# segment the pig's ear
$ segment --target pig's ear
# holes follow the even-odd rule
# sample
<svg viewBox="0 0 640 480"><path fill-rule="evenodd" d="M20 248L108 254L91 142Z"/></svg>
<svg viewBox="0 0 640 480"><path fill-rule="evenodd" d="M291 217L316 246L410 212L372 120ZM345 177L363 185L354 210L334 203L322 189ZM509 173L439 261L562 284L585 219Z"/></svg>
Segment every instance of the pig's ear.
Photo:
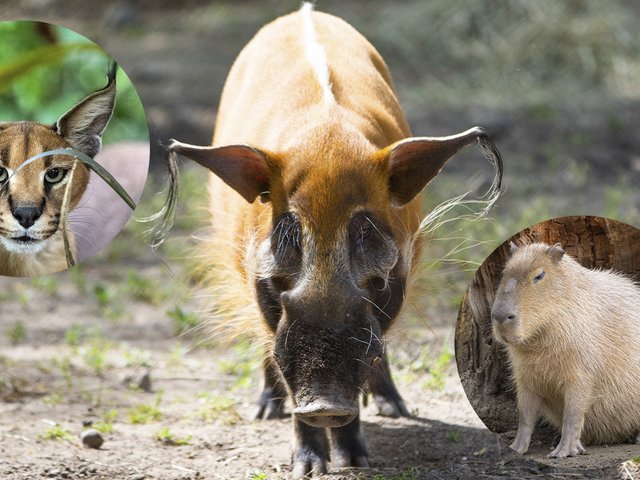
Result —
<svg viewBox="0 0 640 480"><path fill-rule="evenodd" d="M172 140L168 149L195 161L210 170L251 203L260 195L263 201L268 200L270 169L267 154L259 149L245 145L236 145L217 147L204 147L191 145Z"/></svg>
<svg viewBox="0 0 640 480"><path fill-rule="evenodd" d="M384 150L390 168L389 187L391 195L396 204L403 205L411 201L439 172L447 161L462 148L477 139L483 154L495 167L495 175L492 190L499 191L502 177L502 163L500 155L495 145L491 142L482 128L475 127L459 134L443 137L415 137L406 139L393 144Z"/></svg>

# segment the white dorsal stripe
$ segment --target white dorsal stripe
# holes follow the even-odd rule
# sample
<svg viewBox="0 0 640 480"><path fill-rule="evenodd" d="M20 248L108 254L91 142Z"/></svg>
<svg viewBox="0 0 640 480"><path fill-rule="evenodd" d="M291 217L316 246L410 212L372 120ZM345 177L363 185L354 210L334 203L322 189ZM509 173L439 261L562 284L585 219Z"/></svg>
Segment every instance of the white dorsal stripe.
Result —
<svg viewBox="0 0 640 480"><path fill-rule="evenodd" d="M312 67L323 92L325 101L333 98L329 77L329 71L327 61L326 53L324 49L317 40L315 28L312 19L311 13L314 7L312 3L304 2L301 9L303 21L303 39L304 43L305 57Z"/></svg>

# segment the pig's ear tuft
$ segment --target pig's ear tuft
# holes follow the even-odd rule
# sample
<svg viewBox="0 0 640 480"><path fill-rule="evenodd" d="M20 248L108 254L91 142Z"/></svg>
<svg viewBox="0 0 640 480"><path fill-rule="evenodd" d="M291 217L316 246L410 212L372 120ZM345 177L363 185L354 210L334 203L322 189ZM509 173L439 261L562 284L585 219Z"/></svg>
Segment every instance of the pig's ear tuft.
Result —
<svg viewBox="0 0 640 480"><path fill-rule="evenodd" d="M495 169L495 176L491 191L499 192L501 187L502 171L502 161L499 153L482 128L476 127L455 135L443 137L414 137L397 142L384 150L390 167L389 188L393 200L399 205L403 205L411 201L440 171L447 161L461 149L477 139L484 156L491 161Z"/></svg>

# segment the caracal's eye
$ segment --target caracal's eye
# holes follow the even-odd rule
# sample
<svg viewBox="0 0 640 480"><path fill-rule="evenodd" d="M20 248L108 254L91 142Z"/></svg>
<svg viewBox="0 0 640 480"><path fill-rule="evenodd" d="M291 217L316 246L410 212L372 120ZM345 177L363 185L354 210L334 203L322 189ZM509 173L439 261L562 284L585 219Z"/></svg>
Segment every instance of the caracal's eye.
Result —
<svg viewBox="0 0 640 480"><path fill-rule="evenodd" d="M8 179L8 172L5 168L1 167L0 168L0 183L3 183L7 181Z"/></svg>
<svg viewBox="0 0 640 480"><path fill-rule="evenodd" d="M65 176L67 172L67 170L63 168L56 167L51 169L46 172L44 177L45 181L51 184L59 183Z"/></svg>

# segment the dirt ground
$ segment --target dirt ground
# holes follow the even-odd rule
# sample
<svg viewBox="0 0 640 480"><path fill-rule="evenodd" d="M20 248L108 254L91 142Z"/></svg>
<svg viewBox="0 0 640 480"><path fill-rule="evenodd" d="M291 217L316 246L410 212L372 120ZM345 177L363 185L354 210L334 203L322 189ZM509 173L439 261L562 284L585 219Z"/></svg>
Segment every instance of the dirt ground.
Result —
<svg viewBox="0 0 640 480"><path fill-rule="evenodd" d="M197 329L185 334L202 305L183 276L185 254L174 245L154 254L140 237L131 235L74 271L38 280L0 279L0 479L116 479L121 480L270 479L287 478L290 462L291 420L251 421L260 388L259 351L244 342L230 347L203 340ZM536 436L531 454L521 457L508 450L509 433L502 442L482 425L464 395L452 358L454 321L459 301L472 272L465 271L466 282L441 288L450 295L443 301L426 307L391 332L389 344L393 374L413 417L399 420L379 417L371 404L363 410L363 426L373 469L333 471L323 478L385 480L494 478L577 479L640 478L631 471L620 474L622 462L640 454L639 446L627 445L593 447L576 459L547 461L545 456L554 441L552 432ZM424 108L412 104L410 95L405 97L413 130L425 134L448 134L478 123L489 127L505 157L507 191L494 216L510 221L495 225L484 247L489 252L511 233L550 216L580 213L615 215L627 222L637 221L640 193L634 188L640 175L640 139L636 138L640 94L589 106L572 97L563 103L511 109L509 92L505 92L504 105ZM68 0L28 0L0 5L0 18L34 18L55 21L89 35L115 56L138 87L149 117L152 136L152 164L160 164L159 143L175 137L187 142L206 143L210 138L219 91L235 54L264 20L297 8L298 2L271 1L268 8L255 1L205 4L196 0L183 2L183 10L162 9L176 2L92 2ZM101 429L106 443L98 450L83 448L78 436L86 428L83 423ZM460 162L441 186L445 190L471 177ZM151 384L148 392L137 385L148 370ZM326 10L338 13L341 2L326 2ZM346 13L357 22L359 10L354 6ZM396 80L403 75L396 65L390 65ZM399 80L399 90L406 93L409 81ZM193 230L179 229L178 235L188 236Z"/></svg>
<svg viewBox="0 0 640 480"><path fill-rule="evenodd" d="M59 274L55 288L4 279L1 288L6 296L1 304L4 334L0 339L0 479L175 479L286 478L290 463L291 420L251 421L260 386L256 355L244 348L223 349L217 345L197 347L197 336L176 337L163 309L140 301L128 301L125 317L107 319L95 296L83 293L79 283L67 274ZM453 335L451 325L428 328L417 326L397 330L390 343L397 383L415 417L404 419L390 419L377 416L373 405L364 408L364 431L374 468L364 471L353 469L332 472L325 478L430 479L469 478L614 478L620 462L631 457L638 448L624 447L589 449L590 454L552 469L530 460L544 454L550 443L537 445L534 454L519 459L482 425L467 401L451 361L442 370L441 386L431 386L437 370L420 364L427 350L431 357L438 357ZM101 450L83 448L78 436L84 430L83 423L108 424ZM25 336L13 345L6 329L14 318L27 318ZM172 278L166 268L154 266L150 257L147 265L138 265L144 278ZM105 267L94 269L86 267L82 284L91 290L105 276ZM133 386L140 375L150 370L151 389L147 392ZM149 418L134 419L141 405L158 414ZM162 441L156 437L163 428L169 428L170 440ZM55 430L59 437L44 439ZM187 445L170 445L183 439Z"/></svg>

